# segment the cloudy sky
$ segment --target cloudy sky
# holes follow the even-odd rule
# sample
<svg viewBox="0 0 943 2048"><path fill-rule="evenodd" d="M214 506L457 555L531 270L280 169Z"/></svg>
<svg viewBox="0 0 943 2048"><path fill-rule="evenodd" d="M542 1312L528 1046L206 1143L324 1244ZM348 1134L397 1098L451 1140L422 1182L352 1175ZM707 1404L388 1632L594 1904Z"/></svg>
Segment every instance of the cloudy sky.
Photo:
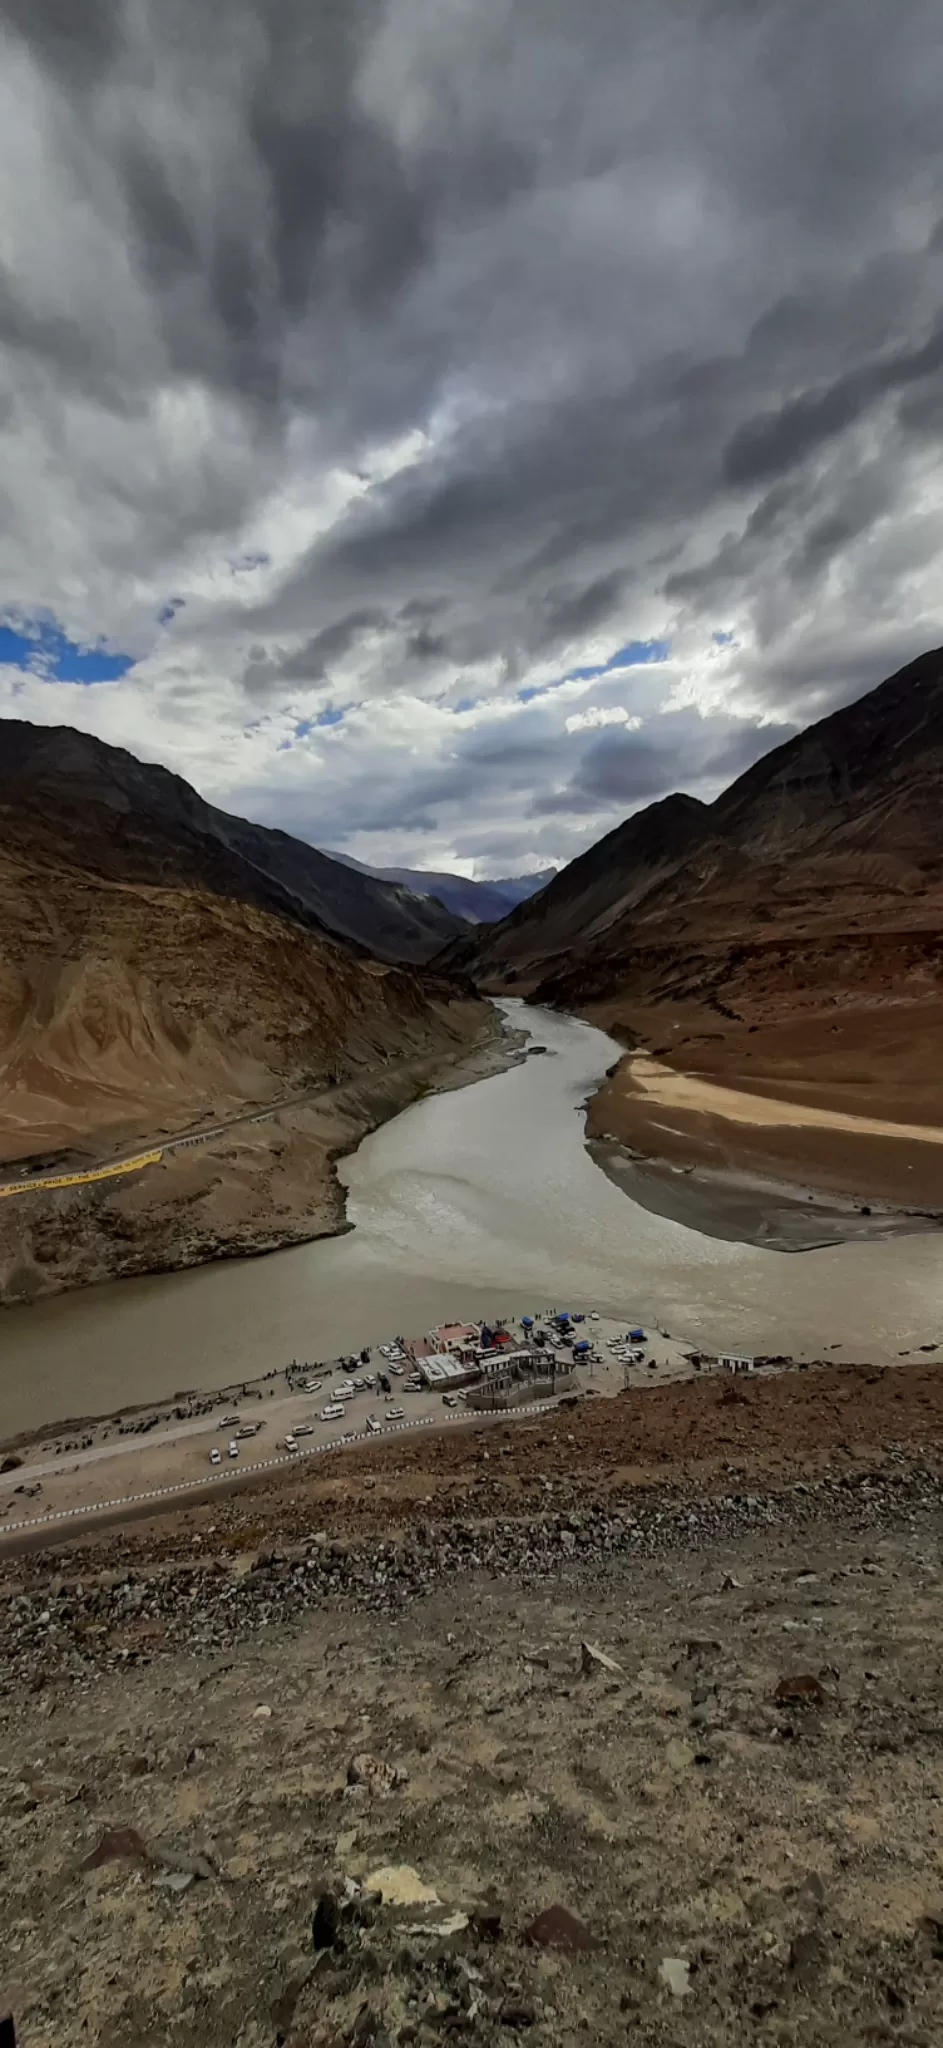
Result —
<svg viewBox="0 0 943 2048"><path fill-rule="evenodd" d="M184 773L213 801L365 858L497 875L568 859L629 811L677 786L710 797L759 752L943 638L943 184L939 135L943 11L932 0L297 0L0 0L0 714L80 726Z"/></svg>

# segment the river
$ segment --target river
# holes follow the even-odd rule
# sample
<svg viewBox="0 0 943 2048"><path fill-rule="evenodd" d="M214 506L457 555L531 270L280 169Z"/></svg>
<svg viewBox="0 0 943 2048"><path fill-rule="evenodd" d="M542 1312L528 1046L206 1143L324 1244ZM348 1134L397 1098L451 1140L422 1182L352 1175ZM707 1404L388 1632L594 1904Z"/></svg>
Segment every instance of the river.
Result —
<svg viewBox="0 0 943 2048"><path fill-rule="evenodd" d="M591 1162L583 1143L582 1104L621 1049L593 1026L507 1001L500 1007L550 1051L500 1075L418 1103L368 1138L341 1167L354 1232L261 1258L105 1285L0 1314L0 1437L68 1416L109 1412L193 1386L221 1386L297 1358L328 1358L399 1332L416 1335L446 1317L502 1313L551 1303L647 1320L710 1347L821 1355L826 1345L843 1340L836 1357L893 1361L901 1350L943 1336L941 1241L930 1235L788 1255L708 1238L636 1206Z"/></svg>

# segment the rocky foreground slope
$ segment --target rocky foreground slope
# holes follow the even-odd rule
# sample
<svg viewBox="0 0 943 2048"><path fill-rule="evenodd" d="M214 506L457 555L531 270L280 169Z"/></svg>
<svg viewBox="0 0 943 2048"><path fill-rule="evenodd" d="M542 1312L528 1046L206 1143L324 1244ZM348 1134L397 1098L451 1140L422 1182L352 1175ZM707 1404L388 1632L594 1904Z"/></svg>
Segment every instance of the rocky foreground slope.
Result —
<svg viewBox="0 0 943 2048"><path fill-rule="evenodd" d="M654 1456L644 1453L646 1398L607 1403L608 1429L592 1410L451 1439L403 1476L397 1450L355 1455L290 1537L255 1494L41 1558L8 1559L0 1599L0 1796L4 1817L0 1989L29 2048L200 2043L206 2048L434 2048L435 2042L640 2043L645 2048L729 2048L733 2042L933 2048L943 2024L943 1914L936 1840L943 1706L939 1669L940 1408L929 1367L883 1374L830 1370L752 1387L694 1386L653 1396ZM803 1449L817 1393L836 1426Z"/></svg>

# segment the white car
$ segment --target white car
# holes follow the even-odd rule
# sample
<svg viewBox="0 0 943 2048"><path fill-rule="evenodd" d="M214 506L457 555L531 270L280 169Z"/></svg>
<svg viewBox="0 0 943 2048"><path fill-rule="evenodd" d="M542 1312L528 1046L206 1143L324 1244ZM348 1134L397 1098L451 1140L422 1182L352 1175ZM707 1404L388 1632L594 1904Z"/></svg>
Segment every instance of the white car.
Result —
<svg viewBox="0 0 943 2048"><path fill-rule="evenodd" d="M598 1311L592 1311L591 1314L590 1319L595 1321L600 1319Z"/></svg>
<svg viewBox="0 0 943 2048"><path fill-rule="evenodd" d="M223 1417L221 1426L235 1426L240 1423L241 1418L237 1413Z"/></svg>
<svg viewBox="0 0 943 2048"><path fill-rule="evenodd" d="M293 1453L297 1451L297 1443L293 1434L287 1434L284 1440L284 1446L289 1453Z"/></svg>
<svg viewBox="0 0 943 2048"><path fill-rule="evenodd" d="M397 1421L405 1418L405 1410L400 1407L394 1407L386 1411L386 1421Z"/></svg>
<svg viewBox="0 0 943 2048"><path fill-rule="evenodd" d="M313 1432L313 1426L309 1423L303 1423L296 1426L294 1434L296 1438L310 1436Z"/></svg>
<svg viewBox="0 0 943 2048"><path fill-rule="evenodd" d="M335 1402L328 1405L320 1412L320 1419L328 1421L343 1419L344 1415L344 1409L340 1404Z"/></svg>
<svg viewBox="0 0 943 2048"><path fill-rule="evenodd" d="M213 1446L209 1454L209 1462L213 1465L217 1465L221 1463L221 1453L218 1447Z"/></svg>
<svg viewBox="0 0 943 2048"><path fill-rule="evenodd" d="M368 1433L377 1433L381 1426L375 1417L372 1415L367 1417L366 1428Z"/></svg>
<svg viewBox="0 0 943 2048"><path fill-rule="evenodd" d="M231 1441L228 1446L228 1454L231 1460L239 1457L239 1449L238 1445L235 1441Z"/></svg>

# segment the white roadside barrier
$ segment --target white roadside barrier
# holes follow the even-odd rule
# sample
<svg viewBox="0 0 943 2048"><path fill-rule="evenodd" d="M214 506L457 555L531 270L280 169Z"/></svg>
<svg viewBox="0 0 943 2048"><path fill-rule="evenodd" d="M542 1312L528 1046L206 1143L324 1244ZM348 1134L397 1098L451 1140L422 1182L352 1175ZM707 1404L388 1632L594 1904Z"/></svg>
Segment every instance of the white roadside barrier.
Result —
<svg viewBox="0 0 943 2048"><path fill-rule="evenodd" d="M556 1401L551 1399L522 1405L512 1410L423 1418L381 1425L378 1430L353 1432L319 1445L313 1445L269 1459L241 1465L235 1470L224 1467L217 1473L107 1500L100 1500L0 1525L0 1544L5 1536L97 1515L143 1502L161 1500L190 1492L205 1492L208 1488L235 1481L241 1476L297 1465L304 1460L350 1448L360 1443L376 1443L383 1437L402 1432L487 1421L492 1412L506 1421L555 1409Z"/></svg>

